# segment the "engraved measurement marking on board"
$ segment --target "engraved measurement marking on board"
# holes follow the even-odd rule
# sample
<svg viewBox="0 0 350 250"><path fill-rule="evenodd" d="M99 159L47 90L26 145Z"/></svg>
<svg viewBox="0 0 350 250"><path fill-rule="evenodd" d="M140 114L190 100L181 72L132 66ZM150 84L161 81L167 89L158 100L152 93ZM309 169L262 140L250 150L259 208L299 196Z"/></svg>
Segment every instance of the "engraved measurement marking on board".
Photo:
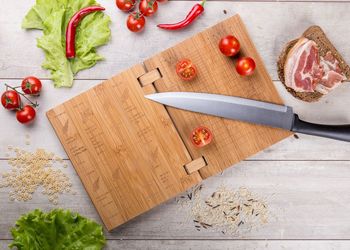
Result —
<svg viewBox="0 0 350 250"><path fill-rule="evenodd" d="M91 144L95 150L96 154L99 155L103 153L105 149L105 145L103 141L103 138L104 134L100 128L99 127L91 107L90 107L84 103L81 102L73 106L79 113L81 120L82 118L83 124L83 128Z"/></svg>

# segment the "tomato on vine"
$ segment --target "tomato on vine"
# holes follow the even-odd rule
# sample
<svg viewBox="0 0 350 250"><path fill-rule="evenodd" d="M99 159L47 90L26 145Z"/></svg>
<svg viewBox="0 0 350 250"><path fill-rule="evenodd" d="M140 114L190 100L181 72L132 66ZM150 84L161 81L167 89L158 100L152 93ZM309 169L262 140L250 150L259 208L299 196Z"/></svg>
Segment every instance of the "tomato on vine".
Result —
<svg viewBox="0 0 350 250"><path fill-rule="evenodd" d="M23 124L27 124L31 122L35 119L36 113L35 109L30 105L25 105L25 106L16 112L16 117L19 122Z"/></svg>
<svg viewBox="0 0 350 250"><path fill-rule="evenodd" d="M146 21L144 16L139 12L134 12L130 14L127 19L127 26L130 31L135 32L139 32L143 30Z"/></svg>
<svg viewBox="0 0 350 250"><path fill-rule="evenodd" d="M139 5L139 9L142 14L143 15L149 17L155 14L158 8L158 4L156 0L141 0Z"/></svg>
<svg viewBox="0 0 350 250"><path fill-rule="evenodd" d="M5 109L12 110L18 109L20 107L21 101L20 97L17 91L13 90L7 90L2 94L1 101L2 104Z"/></svg>
<svg viewBox="0 0 350 250"><path fill-rule="evenodd" d="M119 9L125 12L129 12L130 11L135 7L136 1L137 0L116 0L116 4Z"/></svg>
<svg viewBox="0 0 350 250"><path fill-rule="evenodd" d="M37 95L40 93L42 86L42 85L41 81L37 78L33 76L29 76L29 77L24 78L22 82L21 87L23 92L29 95Z"/></svg>

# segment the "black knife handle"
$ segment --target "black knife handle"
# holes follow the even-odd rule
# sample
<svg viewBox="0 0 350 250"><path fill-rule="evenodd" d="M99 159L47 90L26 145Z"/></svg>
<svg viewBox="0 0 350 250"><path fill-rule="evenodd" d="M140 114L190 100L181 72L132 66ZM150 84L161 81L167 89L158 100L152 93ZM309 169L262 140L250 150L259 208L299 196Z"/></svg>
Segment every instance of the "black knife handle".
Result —
<svg viewBox="0 0 350 250"><path fill-rule="evenodd" d="M291 131L311 135L320 136L322 137L334 139L342 141L350 142L350 125L327 125L315 124L306 122L299 119L298 115L295 114L294 117L293 127L292 127Z"/></svg>

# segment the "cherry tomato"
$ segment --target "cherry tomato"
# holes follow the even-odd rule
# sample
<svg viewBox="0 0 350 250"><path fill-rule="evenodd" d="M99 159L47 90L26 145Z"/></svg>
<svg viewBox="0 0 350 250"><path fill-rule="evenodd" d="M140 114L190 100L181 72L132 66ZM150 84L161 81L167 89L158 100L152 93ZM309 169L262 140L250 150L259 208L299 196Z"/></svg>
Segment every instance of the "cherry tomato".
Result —
<svg viewBox="0 0 350 250"><path fill-rule="evenodd" d="M132 12L128 17L127 22L127 26L130 31L135 32L139 32L144 29L145 23L146 21L144 16L139 12Z"/></svg>
<svg viewBox="0 0 350 250"><path fill-rule="evenodd" d="M1 101L2 104L5 109L12 110L19 108L21 101L19 94L16 91L12 90L7 90L2 94Z"/></svg>
<svg viewBox="0 0 350 250"><path fill-rule="evenodd" d="M192 132L190 138L193 145L200 148L205 146L212 142L213 136L211 132L208 128L202 126L195 128Z"/></svg>
<svg viewBox="0 0 350 250"><path fill-rule="evenodd" d="M248 76L253 74L256 66L255 62L252 58L248 57L242 57L244 58L239 58L236 63L236 70L238 73L239 74L243 76Z"/></svg>
<svg viewBox="0 0 350 250"><path fill-rule="evenodd" d="M36 115L36 111L35 110L32 106L28 105L25 105L22 109L17 111L16 113L16 117L19 122L25 124L26 124L34 120Z"/></svg>
<svg viewBox="0 0 350 250"><path fill-rule="evenodd" d="M137 0L116 0L116 4L119 9L125 12L127 12L133 9L135 5L136 1Z"/></svg>
<svg viewBox="0 0 350 250"><path fill-rule="evenodd" d="M156 0L141 0L139 5L139 9L141 13L145 16L151 16L155 14L158 8L158 4Z"/></svg>
<svg viewBox="0 0 350 250"><path fill-rule="evenodd" d="M37 95L40 93L42 86L42 85L41 81L37 78L33 76L29 76L29 77L24 78L22 82L21 87L24 93L31 95Z"/></svg>
<svg viewBox="0 0 350 250"><path fill-rule="evenodd" d="M176 65L176 72L180 78L186 81L189 81L195 78L197 74L197 70L195 66L195 65L192 64L191 60L187 59L182 59L184 60L180 60Z"/></svg>
<svg viewBox="0 0 350 250"><path fill-rule="evenodd" d="M239 52L240 48L240 44L237 38L231 35L229 35L227 36L222 38L219 43L219 48L222 53L223 54L227 56L234 56Z"/></svg>

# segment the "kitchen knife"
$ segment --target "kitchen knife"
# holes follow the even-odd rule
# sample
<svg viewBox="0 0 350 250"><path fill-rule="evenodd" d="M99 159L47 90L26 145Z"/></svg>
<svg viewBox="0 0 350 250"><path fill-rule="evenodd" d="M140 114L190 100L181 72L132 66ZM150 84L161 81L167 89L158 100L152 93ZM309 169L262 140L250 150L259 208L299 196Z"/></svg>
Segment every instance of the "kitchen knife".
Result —
<svg viewBox="0 0 350 250"><path fill-rule="evenodd" d="M306 134L324 137L344 141L350 142L350 125L332 125L314 124L300 120L297 114L294 114L292 107L237 97L212 94L203 93L181 92L163 92L144 96L149 99L165 105L185 110L212 115L229 119L237 120L280 128L291 131Z"/></svg>

